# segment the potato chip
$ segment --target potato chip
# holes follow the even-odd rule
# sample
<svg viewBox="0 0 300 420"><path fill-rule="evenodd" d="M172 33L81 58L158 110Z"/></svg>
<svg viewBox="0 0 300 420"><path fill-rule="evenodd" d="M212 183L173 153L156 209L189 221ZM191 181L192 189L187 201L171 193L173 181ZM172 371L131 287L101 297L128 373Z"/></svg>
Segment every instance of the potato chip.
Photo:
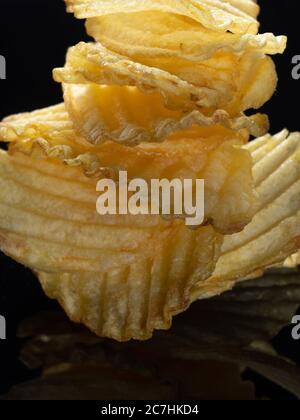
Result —
<svg viewBox="0 0 300 420"><path fill-rule="evenodd" d="M129 13L109 15L88 19L87 24L87 32L96 40L111 50L128 57L176 57L193 61L206 60L219 51L230 53L242 53L252 51L268 54L282 53L286 46L286 37L282 36L277 37L270 33L259 35L245 34L243 35L217 31L206 28L194 21L183 16L154 11Z"/></svg>
<svg viewBox="0 0 300 420"><path fill-rule="evenodd" d="M81 175L79 168L64 167L54 159L43 161L15 152L11 157L4 151L0 155L0 246L2 251L33 270L48 272L60 277L60 273L69 272L75 275L63 275L63 280L56 285L48 284L42 275L43 286L50 296L54 297L56 293L66 290L70 300L61 295L58 300L64 300L67 310L72 318L85 322L100 334L109 335L121 341L134 337L141 339L150 337L154 328L168 328L172 315L185 309L189 301L189 291L199 278L207 278L213 270L219 251L222 237L210 226L194 230L188 229L182 221L165 221L158 216L150 217L150 222L145 224L145 217L127 216L102 217L96 214L95 205L96 194L94 181ZM92 298L96 300L94 306L100 304L103 309L103 325L97 313L92 312L92 300L87 312L78 312L77 302L86 311L84 302ZM68 287L71 283L76 290L74 295ZM82 287L82 293L77 294L77 287ZM110 298L109 306L103 308Z"/></svg>
<svg viewBox="0 0 300 420"><path fill-rule="evenodd" d="M115 53L111 52L99 43L95 44L81 42L74 47L70 48L68 53L66 67L54 70L54 79L59 82L80 84L89 83L93 83L111 85L132 86L136 86L143 91L152 93L157 92L161 93L168 104L173 107L189 108L194 104L199 107L203 106L208 107L216 105L217 93L212 89L204 87L198 87L175 76L159 68L149 67L132 61Z"/></svg>
<svg viewBox="0 0 300 420"><path fill-rule="evenodd" d="M54 70L54 79L59 82L78 84L93 83L111 85L136 86L145 93L160 93L163 97L168 108L184 111L199 108L212 112L217 109L224 109L234 118L246 109L253 108L257 109L265 103L273 94L277 84L277 77L275 67L271 59L258 53L251 53L229 56L223 53L219 53L209 60L196 63L187 60L170 58L144 59L142 64L108 50L99 43L95 44L79 43L78 45L69 49L66 64L64 68Z"/></svg>
<svg viewBox="0 0 300 420"><path fill-rule="evenodd" d="M91 184L94 208L97 200L96 187L97 178L117 178L120 170L127 171L128 180L142 178L150 185L152 179L167 179L171 181L175 179L205 179L205 222L210 222L219 232L230 233L239 231L252 219L255 207L255 199L252 178L250 154L240 147L244 142L244 138L221 126L214 127L199 127L173 134L169 139L162 143L145 143L133 148L109 142L93 147L78 155L76 153L79 148L61 145L52 145L44 140L21 142L11 145L9 149L11 156L11 168L3 156L5 172L10 172L26 179L25 170L14 163L16 159L23 161L27 155L28 162L25 166L37 167L39 172L47 169L47 158L56 159L58 164L62 161L70 167L81 166L85 174L92 177ZM41 183L47 191L50 180L44 181L42 177L37 175L36 183ZM69 193L66 188L62 191L69 196L74 192L71 184ZM144 217L145 226L150 218ZM50 166L50 175L54 169ZM30 185L33 175L30 174ZM56 195L60 190L56 188ZM72 177L77 176L75 171ZM115 219L111 217L112 224Z"/></svg>
<svg viewBox="0 0 300 420"><path fill-rule="evenodd" d="M232 0L231 2L220 0L142 0L121 1L117 0L65 0L69 12L73 12L77 18L90 18L105 15L124 13L146 12L151 11L163 12L187 17L201 24L205 27L219 31L228 31L241 34L246 33L256 34L258 30L258 23L255 18L258 11L256 6L247 1L240 1Z"/></svg>
<svg viewBox="0 0 300 420"><path fill-rule="evenodd" d="M231 288L237 280L241 280L257 272L262 272L266 267L282 262L300 247L300 168L299 163L300 141L300 133L295 133L286 138L286 132L282 132L274 141L268 141L264 156L259 159L254 167L254 177L259 199L257 213L250 224L240 233L225 237L224 243L222 247L222 253L213 276L205 282L198 284L194 291L195 299L213 296ZM257 140L260 145L261 140Z"/></svg>
<svg viewBox="0 0 300 420"><path fill-rule="evenodd" d="M93 144L98 145L108 140L114 141L128 145L134 145L144 142L159 142L164 140L172 133L189 128L195 125L212 125L221 124L235 130L246 128L250 134L257 136L262 135L267 131L269 126L267 116L259 115L251 117L242 116L231 120L229 116L225 111L220 110L215 112L212 117L208 117L196 110L186 113L168 110L165 106L160 95L156 94L145 94L134 87L102 86L94 84L78 85L68 84L63 87L66 107L72 120L80 135Z"/></svg>
<svg viewBox="0 0 300 420"><path fill-rule="evenodd" d="M298 251L297 253L295 253L290 256L284 261L283 266L287 268L297 268L300 264L300 255Z"/></svg>
<svg viewBox="0 0 300 420"><path fill-rule="evenodd" d="M132 263L116 269L101 269L99 273L89 274L52 274L40 273L39 278L44 290L49 297L59 300L71 319L76 322L82 322L98 335L114 338L119 341L126 341L133 338L143 340L151 337L154 329L169 329L173 315L187 308L189 304L189 294L198 277L205 278L213 269L218 253L220 243L210 227L204 227L197 231L190 231L186 228L175 230L163 240L160 238L152 257L146 259L140 256Z"/></svg>
<svg viewBox="0 0 300 420"><path fill-rule="evenodd" d="M260 162L266 161L266 177L261 185L261 174L256 180L260 200L260 204L257 215L244 231L239 234L226 237L222 249L223 254L219 260L214 275L207 280L199 281L192 291L191 300L210 297L232 287L235 282L254 272L285 257L299 246L299 233L300 203L298 197L300 188L298 159L300 143L300 134L292 134L282 145L276 146L269 154L274 154L276 160L277 147L282 148L284 144L291 153L287 154L285 149L281 149L286 157L278 169L269 174L268 152ZM139 308L147 306L141 296L140 288L144 287L144 276L147 271L146 266L138 264L131 268L134 272L132 281L129 273L111 272L105 276L100 273L92 277L86 274L40 274L40 279L47 294L61 302L70 317L77 322L82 322L98 334L111 337L120 340L126 340L131 337L138 338L147 338L141 319L145 320L145 313ZM166 323L156 324L155 328L166 328ZM143 279L135 286L133 278ZM132 297L128 296L128 281L130 285ZM293 142L297 144L299 148L292 147ZM133 308L138 308L135 315ZM270 186L272 186L272 193L270 196ZM133 309L127 313L129 307ZM263 143L259 138L258 143Z"/></svg>
<svg viewBox="0 0 300 420"><path fill-rule="evenodd" d="M236 8L237 8L243 11L251 16L255 18L257 18L258 15L260 10L259 6L257 4L257 0L224 0L226 1Z"/></svg>
<svg viewBox="0 0 300 420"><path fill-rule="evenodd" d="M25 140L31 140L41 138L50 141L52 145L57 144L74 145L75 139L77 144L84 146L84 140L79 138L75 133L73 128L73 124L69 117L64 105L63 103L58 105L31 112L18 114L5 118L0 124L0 141L7 142L13 142Z"/></svg>

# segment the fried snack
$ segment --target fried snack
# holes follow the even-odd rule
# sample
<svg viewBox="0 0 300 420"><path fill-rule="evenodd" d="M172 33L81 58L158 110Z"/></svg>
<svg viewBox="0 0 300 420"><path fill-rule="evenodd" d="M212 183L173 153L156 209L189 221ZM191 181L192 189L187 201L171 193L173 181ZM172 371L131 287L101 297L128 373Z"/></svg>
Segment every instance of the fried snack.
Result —
<svg viewBox="0 0 300 420"><path fill-rule="evenodd" d="M45 157L58 158L69 166L82 166L85 174L96 178L91 181L91 188L93 192L93 202L96 210L97 195L96 190L97 177L117 177L120 170L128 172L128 179L142 178L150 184L152 179L167 179L171 181L175 179L205 179L205 218L204 223L209 223L222 233L230 233L240 231L252 219L255 208L255 196L253 186L250 153L240 148L244 143L244 138L221 126L199 127L173 134L164 143L144 143L134 148L122 146L116 143L107 142L93 148L86 149L76 145L74 140L74 147L63 145L57 145L55 138L53 143L42 140L31 140L12 143L10 147L10 157L2 157L2 168L1 173L9 173L14 174L18 172L20 177L26 179L22 174L24 169L16 167L15 159L24 159L24 154L32 157L28 164L33 168L36 164L46 168L46 162L41 162ZM70 185L70 195L76 186ZM144 223L148 224L147 217Z"/></svg>
<svg viewBox="0 0 300 420"><path fill-rule="evenodd" d="M70 145L77 154L90 150L90 143L98 144L113 140L126 145L133 145L143 142L150 142L163 141L172 133L190 128L194 125L204 126L217 125L222 125L236 131L244 129L256 136L262 131L266 130L269 125L266 116L262 114L258 114L252 117L243 116L233 120L223 111L217 111L211 119L196 111L186 114L168 110L164 108L158 95L142 95L137 88L121 89L117 87L90 85L65 85L65 101L69 111L68 113L64 103L31 112L23 113L10 116L0 122L0 141L20 143L27 140L44 139L52 145ZM244 138L248 139L245 131ZM88 137L89 143L84 139ZM144 111L139 113L140 108ZM82 136L77 134L81 132ZM70 115L74 122L70 119Z"/></svg>
<svg viewBox="0 0 300 420"><path fill-rule="evenodd" d="M64 143L74 138L73 124L69 117L64 104L58 104L60 105L53 106L43 109L31 112L18 114L6 118L0 122L0 138L2 141L9 142L25 139L43 138L47 140L51 138L51 142L57 141L58 144Z"/></svg>
<svg viewBox="0 0 300 420"><path fill-rule="evenodd" d="M259 35L245 34L243 35L209 29L192 20L179 15L174 15L166 13L150 11L135 13L124 13L100 16L87 20L87 31L95 40L103 44L109 49L130 57L175 57L195 61L208 59L221 50L231 53L237 53L255 51L265 54L273 54L282 53L285 47L286 41L284 37L276 37L270 33Z"/></svg>
<svg viewBox="0 0 300 420"><path fill-rule="evenodd" d="M144 93L159 93L165 101L165 107L187 113L194 109L200 110L202 115L214 119L215 112L219 113L225 111L233 118L241 117L241 113L251 108L257 109L271 97L276 87L277 79L275 68L271 59L264 54L282 53L286 45L286 37L276 37L272 34L257 35L258 23L253 17L257 15L258 7L252 2L233 1L232 4L220 1L194 1L192 5L189 1L154 1L112 2L87 0L67 2L69 11L73 11L77 17L87 18L87 31L98 42L94 44L81 43L69 50L65 69L54 69L54 77L58 82L71 83L91 83L126 86L137 86ZM268 131L265 121L260 124L260 129L250 133L261 135ZM85 130L88 141L93 141L93 131ZM257 24L254 30L253 23Z"/></svg>
<svg viewBox="0 0 300 420"><path fill-rule="evenodd" d="M254 161L253 173L256 187L259 197L259 203L256 214L251 223L240 233L226 236L222 248L222 255L218 261L215 271L212 277L206 281L198 284L194 291L194 299L207 298L223 292L231 288L235 283L248 277L259 277L267 267L283 262L289 256L300 248L300 167L299 163L300 151L300 133L294 133L290 135L285 130L272 138L268 136L257 140L244 148L252 150Z"/></svg>
<svg viewBox="0 0 300 420"><path fill-rule="evenodd" d="M258 11L258 6L249 1L235 0L230 1L220 0L181 0L177 1L173 0L132 0L128 1L110 0L65 0L68 12L73 12L77 18L89 18L120 13L129 13L153 11L163 12L187 17L199 23L205 27L225 32L228 31L241 34L246 33L256 34L259 26L256 18Z"/></svg>
<svg viewBox="0 0 300 420"><path fill-rule="evenodd" d="M258 109L273 95L277 84L276 70L272 60L268 57L256 52L250 52L242 55L234 54L228 58L221 51L210 59L202 62L197 63L181 59L167 58L149 59L138 62L109 50L99 43L81 43L69 49L65 68L54 69L54 79L58 82L78 84L93 83L103 85L137 86L143 93L159 93L163 98L167 108L187 111L198 109L209 116L218 109L222 109L229 113L231 117L239 117L243 111L251 108Z"/></svg>
<svg viewBox="0 0 300 420"><path fill-rule="evenodd" d="M40 273L39 277L44 289L49 296L59 300L73 321L84 323L99 335L111 337L122 341L131 338L145 339L151 336L153 328L167 328L170 324L172 316L177 312L178 308L173 312L167 309L164 316L152 316L159 306L161 312L164 308L156 303L149 306L149 300L145 301L143 290L151 283L150 296L152 288L157 291L155 285L158 278L162 279L168 297L173 295L172 287L177 287L178 274L183 272L177 269L175 261L187 263L185 250L182 252L181 246L187 246L187 241L191 241L194 232L186 233L190 238L185 237L180 243L180 236L175 238L175 243L181 244L176 252L177 257L173 259L165 256L176 249L168 244L164 252L160 247L157 253L160 263L158 271L149 268L143 258L124 271L117 270L101 271L92 274L84 273L52 274ZM242 233L226 237L222 249L222 255L218 261L214 274L207 280L200 280L192 289L190 298L185 294L185 308L194 300L213 296L231 288L235 282L250 274L283 259L299 247L299 232L300 204L297 198L300 178L298 158L300 149L300 134L292 134L275 148L254 166L255 177L260 200L255 218ZM281 164L278 169L270 171L269 161L271 154L275 160L282 154ZM208 231L204 232L205 228L200 228L194 237L199 238L199 245L205 239L209 238ZM199 261L204 261L204 247L200 246L201 250L197 257ZM160 288L155 299L162 299ZM169 308L175 304L168 301L165 308ZM283 138L287 135L283 133L276 138ZM261 169L265 167L264 178ZM269 145L270 149L273 142L271 138ZM186 271L180 281L187 276ZM174 295L178 297L178 288ZM199 276L194 271L194 276ZM192 249L196 248L190 244Z"/></svg>
<svg viewBox="0 0 300 420"><path fill-rule="evenodd" d="M66 66L63 68L54 70L54 78L57 82L82 84L87 83L96 83L102 85L136 86L144 92L151 93L160 93L163 97L167 106L173 109L189 109L197 107L211 107L216 106L217 96L216 92L212 89L205 87L199 87L180 78L166 71L153 67L149 67L132 61L121 55L111 52L99 43L87 43L81 42L74 47L71 47L68 52Z"/></svg>
<svg viewBox="0 0 300 420"><path fill-rule="evenodd" d="M200 278L205 279L212 273L220 251L222 235L216 233L212 226L202 227L197 230L188 229L182 221L167 221L158 216L143 217L135 216L98 216L95 208L96 192L94 179L84 176L80 168L65 166L56 158L39 159L14 151L12 155L0 152L0 242L1 250L19 262L35 270L49 273L40 276L43 286L50 297L57 297L74 321L83 321L99 334L110 336L121 341L132 338L145 339L150 337L154 328L169 328L172 315L185 309L189 303L190 290ZM102 308L103 323L99 320L98 303ZM64 279L53 285L51 272L55 278ZM82 312L77 312L82 306Z"/></svg>
<svg viewBox="0 0 300 420"><path fill-rule="evenodd" d="M290 256L284 261L283 266L287 268L297 268L300 264L300 255L298 251L297 253L295 253Z"/></svg>
<svg viewBox="0 0 300 420"><path fill-rule="evenodd" d="M226 290L245 277L254 276L266 267L282 261L299 248L300 188L300 134L290 135L285 131L274 137L267 135L247 145L249 134L262 135L268 130L267 116L246 117L243 111L263 105L275 91L277 79L274 63L268 55L284 52L286 38L270 34L258 35L258 6L248 0L130 0L65 0L77 17L88 18L87 27L96 43L80 43L69 50L65 67L54 71L55 80L63 83L65 104L7 118L0 125L0 141L9 142L8 152L0 152L0 247L3 252L36 272L47 295L59 301L73 321L83 323L97 334L121 341L151 338L154 329L169 329L173 316L183 311L196 299L212 296ZM99 215L96 210L98 179L109 178L117 182L120 171L127 171L128 180L137 178L145 180L205 179L205 215L203 224L192 230L172 214L166 219L158 215Z"/></svg>
<svg viewBox="0 0 300 420"><path fill-rule="evenodd" d="M93 144L97 145L109 140L132 146L145 142L157 142L164 141L170 134L189 128L194 125L205 126L220 124L237 131L245 128L249 133L258 136L265 133L269 125L266 116L259 114L253 117L242 116L231 120L229 116L225 111L216 111L211 118L196 110L187 113L169 110L165 107L159 94L145 95L135 87L124 87L90 84L81 85L67 84L64 87L64 94L65 104L70 116L79 134Z"/></svg>

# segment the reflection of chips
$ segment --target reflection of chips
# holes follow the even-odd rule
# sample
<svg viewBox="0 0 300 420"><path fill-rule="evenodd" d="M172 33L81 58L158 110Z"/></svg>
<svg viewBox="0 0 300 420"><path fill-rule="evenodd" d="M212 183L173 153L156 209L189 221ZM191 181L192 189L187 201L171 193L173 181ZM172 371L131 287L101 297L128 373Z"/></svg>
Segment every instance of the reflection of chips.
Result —
<svg viewBox="0 0 300 420"><path fill-rule="evenodd" d="M242 116L232 120L226 112L220 110L215 112L212 117L207 117L197 110L187 113L168 110L164 105L160 95L156 94L148 95L141 93L138 89L133 87L101 86L93 84L79 85L68 84L64 86L66 106L78 132L87 140L96 145L104 142L109 139L124 144L133 145L143 142L155 142L165 140L171 133L188 128L194 125L212 125L221 124L236 130L245 128L252 134L256 136L264 134L268 129L268 120L266 116L258 115L251 117Z"/></svg>
<svg viewBox="0 0 300 420"><path fill-rule="evenodd" d="M68 11L74 12L76 17L81 18L88 18L119 13L129 13L149 11L156 11L185 16L199 23L208 28L223 31L229 31L233 33L257 33L258 27L258 23L255 18L258 11L256 5L250 4L250 1L234 0L229 1L211 0L181 0L177 1L171 0L132 0L128 1L110 0L65 0L68 6Z"/></svg>
<svg viewBox="0 0 300 420"><path fill-rule="evenodd" d="M213 277L202 284L201 281L194 291L194 299L209 297L222 292L231 288L236 281L252 275L258 274L260 270L264 270L268 266L281 262L299 248L300 242L300 167L299 163L300 145L300 137L299 133L291 134L287 139L285 130L273 140L267 140L264 146L260 139L257 151L264 147L265 152L256 159L253 171L257 190L260 198L257 213L252 222L240 233L226 237L222 249L222 255L217 264ZM255 145L250 144L250 148L255 149Z"/></svg>
<svg viewBox="0 0 300 420"><path fill-rule="evenodd" d="M82 166L87 175L114 177L120 169L128 172L128 179L143 178L150 184L152 179L167 179L171 181L178 178L183 179L205 179L205 220L209 222L222 232L229 233L236 232L242 229L252 219L254 208L254 198L251 168L251 161L249 153L237 146L243 145L243 139L235 135L231 131L221 127L215 127L203 128L199 127L173 135L165 143L153 144L142 144L135 148L127 147L108 142L91 149L81 152L77 158L78 147L74 149L67 146L53 146L42 140L21 142L11 146L9 150L12 155L19 151L34 157L31 164L34 168L36 158L40 160L44 156L61 159L70 166ZM94 179L90 188L94 189L94 207L96 203L96 183ZM22 179L22 170L15 167L15 171ZM5 172L11 172L10 166L7 162ZM146 217L144 221L145 226L152 220ZM71 184L69 188L72 192L76 185Z"/></svg>
<svg viewBox="0 0 300 420"><path fill-rule="evenodd" d="M156 12L144 12L140 13L124 13L116 15L107 15L87 20L87 30L91 36L111 50L130 57L175 57L197 61L209 58L218 51L225 51L229 53L237 53L255 51L265 54L275 54L283 52L286 42L286 38L282 36L276 37L270 33L259 35L247 34L243 35L217 31L205 28L197 23L182 16Z"/></svg>

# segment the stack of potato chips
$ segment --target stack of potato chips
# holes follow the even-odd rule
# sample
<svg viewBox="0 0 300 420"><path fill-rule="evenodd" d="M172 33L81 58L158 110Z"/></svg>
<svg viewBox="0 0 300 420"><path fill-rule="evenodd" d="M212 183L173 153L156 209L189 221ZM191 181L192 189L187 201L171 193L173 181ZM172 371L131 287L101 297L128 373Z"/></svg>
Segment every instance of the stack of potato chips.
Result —
<svg viewBox="0 0 300 420"><path fill-rule="evenodd" d="M286 37L258 33L258 5L251 0L66 0L68 10L78 18L87 18L87 30L96 42L79 44L69 50L64 68L54 70L54 78L64 86L64 104L6 118L0 125L0 140L9 143L8 151L0 153L0 250L36 272L47 295L58 300L73 321L84 323L97 334L121 340L150 338L154 329L168 329L174 315L183 311L196 299L211 297L231 288L237 281L259 275L266 267L282 262L300 247L300 135L284 131L273 137L268 134L268 117L260 114L246 115L246 110L259 108L273 95L277 82L276 70L270 55L284 52ZM127 171L129 179L204 179L205 183L205 221L195 230L176 217L164 218L160 215L99 215L96 210L97 181L102 178L117 179L118 171ZM260 138L249 143L250 135Z"/></svg>

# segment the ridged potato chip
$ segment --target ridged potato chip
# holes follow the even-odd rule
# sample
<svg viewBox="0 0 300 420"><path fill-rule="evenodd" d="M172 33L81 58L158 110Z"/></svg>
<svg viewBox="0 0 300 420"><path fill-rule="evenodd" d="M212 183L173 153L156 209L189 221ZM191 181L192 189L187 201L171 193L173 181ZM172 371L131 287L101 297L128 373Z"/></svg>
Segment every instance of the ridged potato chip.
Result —
<svg viewBox="0 0 300 420"><path fill-rule="evenodd" d="M218 230L223 233L230 233L239 231L252 219L255 208L255 198L253 186L251 167L251 155L240 147L244 144L244 138L221 126L213 127L199 127L173 134L169 139L162 143L145 143L133 148L109 142L87 149L79 155L75 154L79 149L49 143L43 140L19 142L12 144L9 149L11 156L12 166L17 154L21 160L22 155L32 157L30 165L34 168L38 161L41 166L46 157L64 162L69 166L81 166L85 174L93 177L91 186L94 190L94 203L96 207L96 178L110 177L118 179L119 170L127 171L128 180L142 178L150 185L152 179L166 179L170 181L177 179L205 179L205 223L209 222ZM10 165L6 164L5 172L11 172ZM22 178L22 171L14 168L15 173L19 173Z"/></svg>
<svg viewBox="0 0 300 420"><path fill-rule="evenodd" d="M258 109L273 95L277 84L277 77L273 61L264 54L282 53L286 46L286 37L276 37L272 34L256 35L257 31L249 32L249 24L258 21L249 15L257 16L258 7L253 2L243 1L223 2L218 0L192 1L164 1L156 0L125 2L114 1L109 3L99 0L67 1L69 11L73 11L77 17L87 17L87 30L98 42L94 44L81 43L69 50L65 68L53 70L55 81L76 84L93 83L104 85L136 86L144 92L161 94L168 108L187 112L198 108L207 117L213 118L215 112L221 110L228 112L231 118L235 118L248 109ZM241 19L249 22L245 31L233 30L241 23ZM217 22L224 19L221 27Z"/></svg>
<svg viewBox="0 0 300 420"><path fill-rule="evenodd" d="M151 338L154 329L169 329L173 316L185 310L194 300L217 295L247 277L253 277L269 266L282 261L300 248L300 134L283 132L274 137L267 135L248 145L249 134L260 135L269 127L265 116L245 117L244 111L258 108L270 98L276 88L277 76L273 62L267 54L283 53L287 39L270 34L258 35L258 6L249 0L66 0L68 7L78 18L87 18L88 30L97 43L81 43L69 49L65 67L53 70L55 80L64 84L65 104L7 118L0 125L0 141L9 142L8 151L0 151L0 250L36 272L47 295L59 301L73 321L83 323L97 334L121 341ZM103 177L116 181L118 193L121 187L118 177L119 171L127 171L128 180L143 178L148 186L152 180L205 180L205 214L197 229L190 229L174 214L164 219L158 210L156 215L101 215L97 213L97 181Z"/></svg>
<svg viewBox="0 0 300 420"><path fill-rule="evenodd" d="M201 280L192 288L190 297L186 296L186 307L193 300L210 297L229 289L236 282L250 274L284 258L299 247L299 225L300 211L299 192L300 175L299 168L300 134L296 133L280 143L255 164L254 172L260 200L255 218L243 232L226 237L222 249L222 255L218 261L214 274L208 280ZM151 335L149 323L155 328L166 328L170 323L172 311L167 310L168 318L158 317L154 323L152 316L154 308L164 308L156 303L149 308L149 299L145 305L145 283L153 285L153 271L141 261L123 272L111 270L105 275L102 271L91 276L87 274L52 274L40 273L39 277L44 289L49 296L59 300L71 318L77 322L82 322L98 334L111 337L121 341L131 338L145 339ZM172 295L179 270L175 270L174 265L170 267L172 274L167 270ZM171 260L162 253L161 265L155 275L164 275L166 268L164 264ZM272 171L270 166L271 156L277 163L278 169ZM198 256L201 261L203 257L203 248ZM277 138L286 137L286 133L282 132ZM178 296L178 288L173 294ZM259 139L259 148L263 142ZM272 149L272 140L268 146ZM198 230L200 235L203 230ZM168 250L173 248L168 245Z"/></svg>
<svg viewBox="0 0 300 420"><path fill-rule="evenodd" d="M76 46L69 49L65 68L54 69L54 79L59 82L77 84L94 83L104 85L136 86L145 93L160 93L164 99L167 107L182 110L200 109L212 113L217 109L224 109L233 117L250 108L260 108L273 94L277 84L277 79L275 67L271 59L258 53L248 53L241 55L230 55L220 52L210 59L205 61L195 63L187 60L170 58L145 59L140 63L108 50L99 43L94 44L81 42Z"/></svg>
<svg viewBox="0 0 300 420"><path fill-rule="evenodd" d="M134 0L127 1L110 0L65 0L69 12L73 12L77 18L88 18L121 13L131 13L149 11L155 11L184 16L196 21L205 27L219 31L227 31L240 34L248 33L257 34L259 24L255 18L258 13L257 5L250 4L250 1L239 1L233 0L229 1L217 0Z"/></svg>
<svg viewBox="0 0 300 420"><path fill-rule="evenodd" d="M236 8L237 8L255 18L258 16L260 9L257 3L257 0L223 0L221 1L226 1Z"/></svg>
<svg viewBox="0 0 300 420"><path fill-rule="evenodd" d="M264 153L255 156L253 172L256 186L259 197L257 212L251 223L240 233L225 237L224 243L222 247L222 255L219 259L213 276L204 283L199 283L194 291L195 299L209 297L229 289L239 280L243 280L248 276L258 276L267 267L283 261L300 247L300 167L299 163L300 149L300 134L296 132L287 137L288 132L284 131L273 138L258 139L258 148L255 147L255 142L248 147L257 151L264 149Z"/></svg>
<svg viewBox="0 0 300 420"><path fill-rule="evenodd" d="M211 226L201 227L197 230L188 229L182 221L167 221L158 216L142 217L134 216L100 216L96 214L95 201L97 197L94 180L84 176L79 168L65 167L55 158L40 160L16 151L10 156L5 152L0 152L0 247L3 252L35 271L48 272L41 279L46 292L64 303L72 319L85 322L99 334L109 335L119 340L126 340L132 338L145 339L150 337L154 328L169 328L172 315L185 309L189 302L189 292L198 280L207 278L212 272L219 254L222 237ZM103 307L103 323L99 320L98 303ZM51 272L55 278L63 278L59 283L52 284ZM85 304L88 300L91 304L86 312ZM62 293L63 289L68 293L65 297ZM64 272L73 273L68 275L59 274ZM82 312L77 312L82 304ZM74 294L68 287L73 287ZM82 293L77 290L82 287Z"/></svg>
<svg viewBox="0 0 300 420"><path fill-rule="evenodd" d="M172 316L186 309L189 304L190 290L199 277L205 279L213 269L218 255L221 241L215 235L211 227L204 227L197 231L189 231L185 228L174 229L164 240L161 236L153 255L146 258L141 255L135 262L116 269L101 269L98 273L88 274L77 273L71 274L52 274L40 273L39 278L43 288L47 295L54 299L58 299L71 319L76 322L82 322L98 335L110 337L120 341L126 341L133 338L143 340L151 337L154 329L169 329L171 322Z"/></svg>
<svg viewBox="0 0 300 420"><path fill-rule="evenodd" d="M51 142L57 141L58 144L63 142L65 143L72 140L74 137L73 125L63 103L58 105L53 106L36 111L9 116L0 122L0 141L13 142L18 140L40 138L51 139Z"/></svg>
<svg viewBox="0 0 300 420"><path fill-rule="evenodd" d="M97 145L108 140L115 141L127 145L134 145L144 142L157 142L164 141L170 134L198 125L203 126L220 124L235 130L245 129L255 136L263 135L267 131L269 126L267 117L260 114L251 117L243 116L233 119L224 111L220 110L215 112L212 117L208 117L196 110L187 113L169 110L165 107L160 94L145 94L134 87L102 86L94 84L76 85L67 83L64 87L64 96L66 107L72 120L80 135L93 144Z"/></svg>
<svg viewBox="0 0 300 420"><path fill-rule="evenodd" d="M217 93L212 89L205 87L199 87L181 79L175 75L155 67L150 67L134 62L127 58L118 54L111 52L99 43L87 43L81 42L74 47L71 47L68 52L66 64L64 68L58 68L53 71L54 79L58 82L79 84L90 83L96 83L102 85L136 86L144 92L148 92L153 93L157 92L161 93L167 104L172 107L188 109L194 106L202 107L216 107Z"/></svg>
<svg viewBox="0 0 300 420"><path fill-rule="evenodd" d="M142 61L142 57L172 57L196 61L205 60L212 57L216 53L220 51L230 54L237 53L243 53L251 51L259 52L263 54L275 54L282 53L286 46L286 37L282 36L277 37L270 33L256 35L248 34L243 35L217 31L207 28L192 20L182 16L154 11L149 12L125 13L101 16L87 20L87 33L111 50L128 57L134 58L138 61Z"/></svg>

